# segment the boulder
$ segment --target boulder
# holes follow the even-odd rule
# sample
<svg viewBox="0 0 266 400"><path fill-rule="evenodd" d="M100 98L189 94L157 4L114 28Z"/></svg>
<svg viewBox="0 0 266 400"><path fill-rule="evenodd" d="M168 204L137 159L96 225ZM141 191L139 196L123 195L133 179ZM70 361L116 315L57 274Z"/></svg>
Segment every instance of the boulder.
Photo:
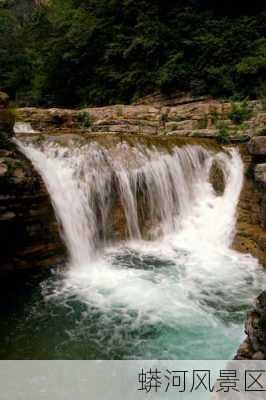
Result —
<svg viewBox="0 0 266 400"><path fill-rule="evenodd" d="M266 136L256 136L252 138L248 145L248 149L250 153L251 154L255 156L261 156L266 155Z"/></svg>
<svg viewBox="0 0 266 400"><path fill-rule="evenodd" d="M9 102L9 98L8 94L7 94L4 92L0 91L0 109L4 109L8 107Z"/></svg>
<svg viewBox="0 0 266 400"><path fill-rule="evenodd" d="M244 342L239 348L235 359L243 359L266 360L266 291L263 291L258 297L255 304L255 308L249 312L248 312L245 324L245 332L247 336Z"/></svg>
<svg viewBox="0 0 266 400"><path fill-rule="evenodd" d="M224 193L225 185L225 180L223 171L220 166L217 162L214 162L212 165L210 172L209 179L217 195L221 195Z"/></svg>

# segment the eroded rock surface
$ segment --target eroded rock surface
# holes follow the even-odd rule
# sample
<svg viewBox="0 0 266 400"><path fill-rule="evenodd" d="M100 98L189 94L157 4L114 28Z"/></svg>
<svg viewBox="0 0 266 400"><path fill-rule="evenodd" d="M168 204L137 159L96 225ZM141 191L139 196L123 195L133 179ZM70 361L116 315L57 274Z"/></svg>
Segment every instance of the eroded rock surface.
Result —
<svg viewBox="0 0 266 400"><path fill-rule="evenodd" d="M13 119L11 117L4 120L4 125L0 123L0 138L2 139L0 145L0 245L1 249L0 258L0 274L9 272L15 270L51 266L57 263L61 260L64 253L64 248L58 232L58 227L47 191L40 177L34 169L31 163L20 153L16 147L10 140L13 124ZM8 115L9 111L5 111L5 117ZM2 121L1 116L0 112L0 121Z"/></svg>
<svg viewBox="0 0 266 400"><path fill-rule="evenodd" d="M34 129L38 130L57 129L63 130L76 129L98 133L119 133L157 135L189 136L207 138L217 138L221 133L221 127L226 125L229 141L240 142L247 141L252 136L260 133L266 120L266 115L261 104L255 101L249 102L249 107L252 111L243 124L236 123L230 117L233 105L229 102L224 102L202 97L195 100L184 95L183 97L166 101L155 97L151 103L152 98L144 100L134 105L117 105L94 108L85 108L81 110L58 109L54 108L45 110L36 108L22 108L17 110L17 119L26 122L31 122Z"/></svg>
<svg viewBox="0 0 266 400"><path fill-rule="evenodd" d="M62 257L64 249L58 231L58 227L50 201L49 196L39 176L34 170L30 162L15 150L6 151L0 150L0 224L1 260L0 273L13 270L43 267L49 267L59 262Z"/></svg>
<svg viewBox="0 0 266 400"><path fill-rule="evenodd" d="M248 146L249 150L250 153L255 156L266 156L266 136L257 136L252 138Z"/></svg>
<svg viewBox="0 0 266 400"><path fill-rule="evenodd" d="M258 161L257 154L253 153L254 146L249 144L239 146L239 147L245 167L245 177L243 189L240 198L238 206L238 216L236 230L236 234L233 245L235 249L243 252L250 253L257 258L262 265L266 267L266 187L264 181L264 169L266 158L266 150L263 150L264 137L254 137L252 141L257 147L256 153L260 152L260 157ZM258 147L260 142L261 147Z"/></svg>
<svg viewBox="0 0 266 400"><path fill-rule="evenodd" d="M254 173L255 181L259 184L265 189L266 189L266 163L264 163L256 165L254 169Z"/></svg>
<svg viewBox="0 0 266 400"><path fill-rule="evenodd" d="M245 333L247 336L246 338L239 348L235 357L235 359L240 360L250 359L257 360L266 360L266 291L263 291L258 297L255 302L255 306L252 310L248 312L246 319L245 326Z"/></svg>

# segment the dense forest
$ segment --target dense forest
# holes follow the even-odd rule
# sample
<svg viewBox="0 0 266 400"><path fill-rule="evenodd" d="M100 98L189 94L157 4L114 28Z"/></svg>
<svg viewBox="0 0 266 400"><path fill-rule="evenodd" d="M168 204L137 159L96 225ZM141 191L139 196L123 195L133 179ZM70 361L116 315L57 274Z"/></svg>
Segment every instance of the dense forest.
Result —
<svg viewBox="0 0 266 400"><path fill-rule="evenodd" d="M158 91L166 94L172 91L187 91L197 95L206 94L221 98L254 98L266 96L266 1L254 0L250 2L199 0L154 1L142 0L0 0L0 89L8 92L18 105L65 106L102 105L116 103L129 103L144 95Z"/></svg>

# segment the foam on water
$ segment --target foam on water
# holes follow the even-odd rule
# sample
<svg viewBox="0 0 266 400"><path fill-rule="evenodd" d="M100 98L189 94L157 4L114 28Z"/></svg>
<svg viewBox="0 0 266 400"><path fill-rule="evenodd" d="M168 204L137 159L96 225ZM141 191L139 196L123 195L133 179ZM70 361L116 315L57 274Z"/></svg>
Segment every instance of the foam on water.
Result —
<svg viewBox="0 0 266 400"><path fill-rule="evenodd" d="M96 143L80 147L66 147L44 142L39 148L18 143L41 174L48 188L57 216L63 228L63 236L69 252L69 266L58 281L43 285L43 295L49 304L60 304L64 308L76 313L77 302L87 306L84 314L77 316L75 326L68 331L71 338L82 335L97 348L99 357L110 358L216 358L229 357L239 341L243 322L243 312L256 294L265 284L265 275L255 259L249 255L244 255L230 249L234 233L237 205L243 182L243 164L237 150L215 154L199 146L187 146L175 149L170 153L153 148L131 147L124 143L108 150ZM108 242L106 227L113 189L117 191L126 219L128 238L122 242ZM214 160L224 172L225 188L223 195L217 195L209 181L210 170ZM144 239L140 209L145 204L145 215L149 220L153 241L148 241Z"/></svg>

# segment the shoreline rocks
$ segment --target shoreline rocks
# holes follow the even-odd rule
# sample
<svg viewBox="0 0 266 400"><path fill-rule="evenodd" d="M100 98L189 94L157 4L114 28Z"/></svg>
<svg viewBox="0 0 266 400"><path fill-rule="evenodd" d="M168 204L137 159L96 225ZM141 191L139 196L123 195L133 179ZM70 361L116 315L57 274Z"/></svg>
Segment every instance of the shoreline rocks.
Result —
<svg viewBox="0 0 266 400"><path fill-rule="evenodd" d="M248 312L245 323L245 333L247 336L243 343L240 346L234 359L239 360L266 360L266 291L263 291L258 297L255 302L255 306L252 310Z"/></svg>

